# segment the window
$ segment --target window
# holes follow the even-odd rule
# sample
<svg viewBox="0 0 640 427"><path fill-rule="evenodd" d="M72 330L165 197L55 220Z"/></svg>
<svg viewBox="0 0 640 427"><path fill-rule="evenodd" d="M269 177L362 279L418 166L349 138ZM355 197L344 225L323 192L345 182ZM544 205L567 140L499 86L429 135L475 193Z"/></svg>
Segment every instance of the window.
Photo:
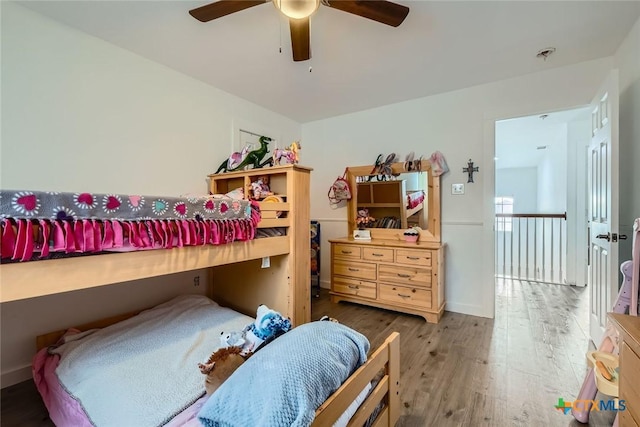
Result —
<svg viewBox="0 0 640 427"><path fill-rule="evenodd" d="M495 197L495 214L513 214L513 207L514 201L513 197ZM499 231L512 232L512 218L508 218L496 216L495 220L496 222L496 230Z"/></svg>

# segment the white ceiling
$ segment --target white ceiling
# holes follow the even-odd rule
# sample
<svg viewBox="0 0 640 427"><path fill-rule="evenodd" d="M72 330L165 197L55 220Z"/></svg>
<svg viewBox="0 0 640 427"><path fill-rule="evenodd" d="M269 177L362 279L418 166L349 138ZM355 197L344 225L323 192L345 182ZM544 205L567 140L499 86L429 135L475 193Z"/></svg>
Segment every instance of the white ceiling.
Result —
<svg viewBox="0 0 640 427"><path fill-rule="evenodd" d="M612 55L640 15L640 1L495 1L396 1L409 7L410 12L403 24L394 28L322 5L311 18L311 61L293 63L291 56L288 23L271 4L261 5L203 24L187 14L190 9L209 3L208 1L47 1L19 1L26 7L257 104L302 123L580 62ZM545 61L536 58L537 51L550 46L557 48L557 52Z"/></svg>
<svg viewBox="0 0 640 427"><path fill-rule="evenodd" d="M496 169L517 168L537 167L546 156L560 155L555 153L566 153L568 125L572 122L577 123L584 127L584 134L589 135L591 108L587 106L582 108L547 113L545 118L540 115L521 117L496 122L496 130L495 165Z"/></svg>

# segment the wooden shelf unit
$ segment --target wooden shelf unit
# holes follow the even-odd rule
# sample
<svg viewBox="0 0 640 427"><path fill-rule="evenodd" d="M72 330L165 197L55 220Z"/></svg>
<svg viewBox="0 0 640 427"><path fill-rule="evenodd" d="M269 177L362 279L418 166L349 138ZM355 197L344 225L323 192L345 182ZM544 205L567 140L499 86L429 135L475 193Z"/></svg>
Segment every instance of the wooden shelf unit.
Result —
<svg viewBox="0 0 640 427"><path fill-rule="evenodd" d="M405 229L415 225L424 226L422 219L421 217L410 223L409 218L419 212L423 209L423 203L411 209L407 209L407 193L405 180L393 180L389 181L375 181L359 182L357 185L357 208L367 208L371 216L377 219L385 217L397 217L400 221L400 229Z"/></svg>
<svg viewBox="0 0 640 427"><path fill-rule="evenodd" d="M286 228L286 239L290 248L286 255L271 257L268 261L260 259L237 264L216 266L213 270L213 287L214 299L239 311L255 310L256 305L264 303L290 317L294 325L310 322L311 310L309 228L310 226L310 173L312 169L297 165L279 166L209 175L209 191L214 194L224 194L242 187L246 199L252 183L263 177L268 177L271 191L282 198L283 202L272 202L257 201L264 215L258 225L258 229L273 228ZM256 242L265 241L267 245L273 238L257 238ZM268 262L270 268L262 268ZM287 285L278 287L277 283L282 283ZM276 301L269 304L264 301Z"/></svg>

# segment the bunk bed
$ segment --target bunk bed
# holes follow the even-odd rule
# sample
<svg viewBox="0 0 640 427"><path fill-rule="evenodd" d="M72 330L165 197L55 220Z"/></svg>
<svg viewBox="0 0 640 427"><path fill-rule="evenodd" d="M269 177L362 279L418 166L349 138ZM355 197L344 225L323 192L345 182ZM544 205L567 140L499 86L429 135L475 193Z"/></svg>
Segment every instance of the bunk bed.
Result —
<svg viewBox="0 0 640 427"><path fill-rule="evenodd" d="M210 176L210 193L226 193L233 189L246 188L266 173L271 177L272 190L281 196L282 203L257 203L256 207L263 211L277 211L278 215L259 218L248 208L252 203L240 206L239 211L244 211L243 233L235 233L236 238L223 239L217 244L208 244L195 240L195 244L172 245L171 249L139 248L148 249L105 254L99 250L96 255L26 261L0 264L0 303L15 301L137 280L187 271L207 268L211 271L207 296L221 305L245 315L251 315L259 304L265 304L289 318L295 327L310 322L309 231L309 189L311 169L296 165L288 165L259 170L240 171ZM352 417L349 425L362 425L367 419L375 417L377 425L394 425L399 416L399 336L394 333L354 372L341 385L316 411L314 425L332 425L362 392L366 385L378 378L375 385ZM133 314L126 314L80 326L78 330L106 327L131 318ZM255 238L251 224L253 220L257 229L280 227L286 230L286 234L273 237ZM60 339L60 330L38 337L38 348L46 347ZM260 268L265 259L270 259L271 268ZM24 222L24 228L40 221L32 219ZM38 236L33 230L23 232L23 236L31 234ZM5 216L3 224L12 225ZM243 279L231 282L231 277Z"/></svg>

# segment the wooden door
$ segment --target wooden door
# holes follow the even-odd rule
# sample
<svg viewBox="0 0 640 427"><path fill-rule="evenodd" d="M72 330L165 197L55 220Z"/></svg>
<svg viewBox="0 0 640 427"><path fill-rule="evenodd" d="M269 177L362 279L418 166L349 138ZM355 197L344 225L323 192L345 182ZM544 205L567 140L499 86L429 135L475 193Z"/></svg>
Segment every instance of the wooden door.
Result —
<svg viewBox="0 0 640 427"><path fill-rule="evenodd" d="M618 80L617 71L612 71L605 81L592 102L592 137L589 149L588 169L589 191L589 248L590 262L588 276L588 285L590 289L590 336L597 348L603 338L607 312L611 311L616 297L618 286L618 250L617 246L618 216Z"/></svg>

